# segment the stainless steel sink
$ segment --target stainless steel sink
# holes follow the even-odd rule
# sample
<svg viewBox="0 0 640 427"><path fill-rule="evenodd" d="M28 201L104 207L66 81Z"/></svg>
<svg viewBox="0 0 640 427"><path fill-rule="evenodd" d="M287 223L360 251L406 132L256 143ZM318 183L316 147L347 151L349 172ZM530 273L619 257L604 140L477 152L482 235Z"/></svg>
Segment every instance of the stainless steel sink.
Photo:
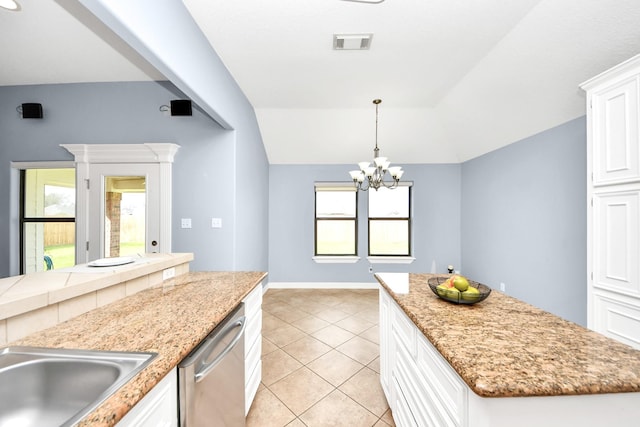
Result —
<svg viewBox="0 0 640 427"><path fill-rule="evenodd" d="M157 353L115 352L37 348L33 347L8 347L0 350L0 427L17 426L25 427L72 426L88 414L152 361Z"/></svg>

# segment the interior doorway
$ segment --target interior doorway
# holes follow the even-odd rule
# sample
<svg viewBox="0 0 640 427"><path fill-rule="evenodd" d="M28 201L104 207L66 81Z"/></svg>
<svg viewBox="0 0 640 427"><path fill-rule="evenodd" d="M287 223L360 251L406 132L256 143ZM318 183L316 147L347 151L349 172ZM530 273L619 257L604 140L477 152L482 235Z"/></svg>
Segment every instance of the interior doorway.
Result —
<svg viewBox="0 0 640 427"><path fill-rule="evenodd" d="M77 215L76 222L77 236L76 257L77 263L84 263L102 258L156 252L171 253L171 217L172 163L179 146L175 144L161 143L139 144L66 144L62 146L75 156L77 191ZM130 230L127 222L136 223Z"/></svg>
<svg viewBox="0 0 640 427"><path fill-rule="evenodd" d="M111 257L158 252L160 239L159 168L158 164L92 164L89 176L89 214L88 219L89 235L88 246L89 260Z"/></svg>
<svg viewBox="0 0 640 427"><path fill-rule="evenodd" d="M105 208L104 225L104 257L115 257L138 254L146 252L146 188L146 180L144 176L107 176L105 180L104 203Z"/></svg>

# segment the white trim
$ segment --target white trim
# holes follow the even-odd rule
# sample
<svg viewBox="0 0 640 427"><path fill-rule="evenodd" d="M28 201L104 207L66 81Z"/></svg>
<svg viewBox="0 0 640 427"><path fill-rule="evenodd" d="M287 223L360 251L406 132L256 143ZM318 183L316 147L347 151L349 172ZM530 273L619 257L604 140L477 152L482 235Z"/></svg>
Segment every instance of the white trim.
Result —
<svg viewBox="0 0 640 427"><path fill-rule="evenodd" d="M317 263L334 263L338 264L355 263L359 261L361 257L355 256L313 256L312 259Z"/></svg>
<svg viewBox="0 0 640 427"><path fill-rule="evenodd" d="M416 257L407 256L409 257L399 256L368 256L367 259L369 263L374 264L410 264L414 262Z"/></svg>
<svg viewBox="0 0 640 427"><path fill-rule="evenodd" d="M269 289L378 289L380 285L376 282L273 282L269 281L265 291Z"/></svg>
<svg viewBox="0 0 640 427"><path fill-rule="evenodd" d="M314 185L315 191L342 191L357 192L357 187L351 182L315 182Z"/></svg>
<svg viewBox="0 0 640 427"><path fill-rule="evenodd" d="M86 187L90 176L92 164L157 164L159 168L159 194L160 198L159 221L159 252L170 253L172 246L171 226L172 200L172 165L176 153L181 146L171 143L144 143L140 144L59 144L74 156L76 172L76 263L83 263L88 262L89 251L86 250L86 244L89 240L89 191Z"/></svg>
<svg viewBox="0 0 640 427"><path fill-rule="evenodd" d="M11 168L18 169L47 169L70 168L75 168L75 163L72 161L41 161L43 162L35 161L12 161L10 164Z"/></svg>
<svg viewBox="0 0 640 427"><path fill-rule="evenodd" d="M142 144L61 144L60 146L73 154L77 163L169 163L173 163L175 154L180 146L176 144L168 143L144 143Z"/></svg>

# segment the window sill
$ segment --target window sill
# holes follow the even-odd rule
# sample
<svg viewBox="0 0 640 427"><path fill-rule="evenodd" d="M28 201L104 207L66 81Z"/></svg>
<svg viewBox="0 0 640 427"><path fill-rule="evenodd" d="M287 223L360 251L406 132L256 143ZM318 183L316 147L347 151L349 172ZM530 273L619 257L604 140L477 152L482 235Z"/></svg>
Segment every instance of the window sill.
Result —
<svg viewBox="0 0 640 427"><path fill-rule="evenodd" d="M355 256L315 256L311 258L317 263L355 263L359 261L361 257Z"/></svg>
<svg viewBox="0 0 640 427"><path fill-rule="evenodd" d="M416 258L409 256L370 256L366 258L370 264L411 264Z"/></svg>

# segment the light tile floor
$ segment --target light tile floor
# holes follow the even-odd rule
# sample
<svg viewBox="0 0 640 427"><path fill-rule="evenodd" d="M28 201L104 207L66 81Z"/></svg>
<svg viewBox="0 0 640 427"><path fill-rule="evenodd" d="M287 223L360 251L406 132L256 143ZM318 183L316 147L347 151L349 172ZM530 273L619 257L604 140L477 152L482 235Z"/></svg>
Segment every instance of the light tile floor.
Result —
<svg viewBox="0 0 640 427"><path fill-rule="evenodd" d="M247 417L247 427L288 427L369 426L382 427L395 426L379 380L378 290L316 289L271 289L265 293L263 301L262 381Z"/></svg>

